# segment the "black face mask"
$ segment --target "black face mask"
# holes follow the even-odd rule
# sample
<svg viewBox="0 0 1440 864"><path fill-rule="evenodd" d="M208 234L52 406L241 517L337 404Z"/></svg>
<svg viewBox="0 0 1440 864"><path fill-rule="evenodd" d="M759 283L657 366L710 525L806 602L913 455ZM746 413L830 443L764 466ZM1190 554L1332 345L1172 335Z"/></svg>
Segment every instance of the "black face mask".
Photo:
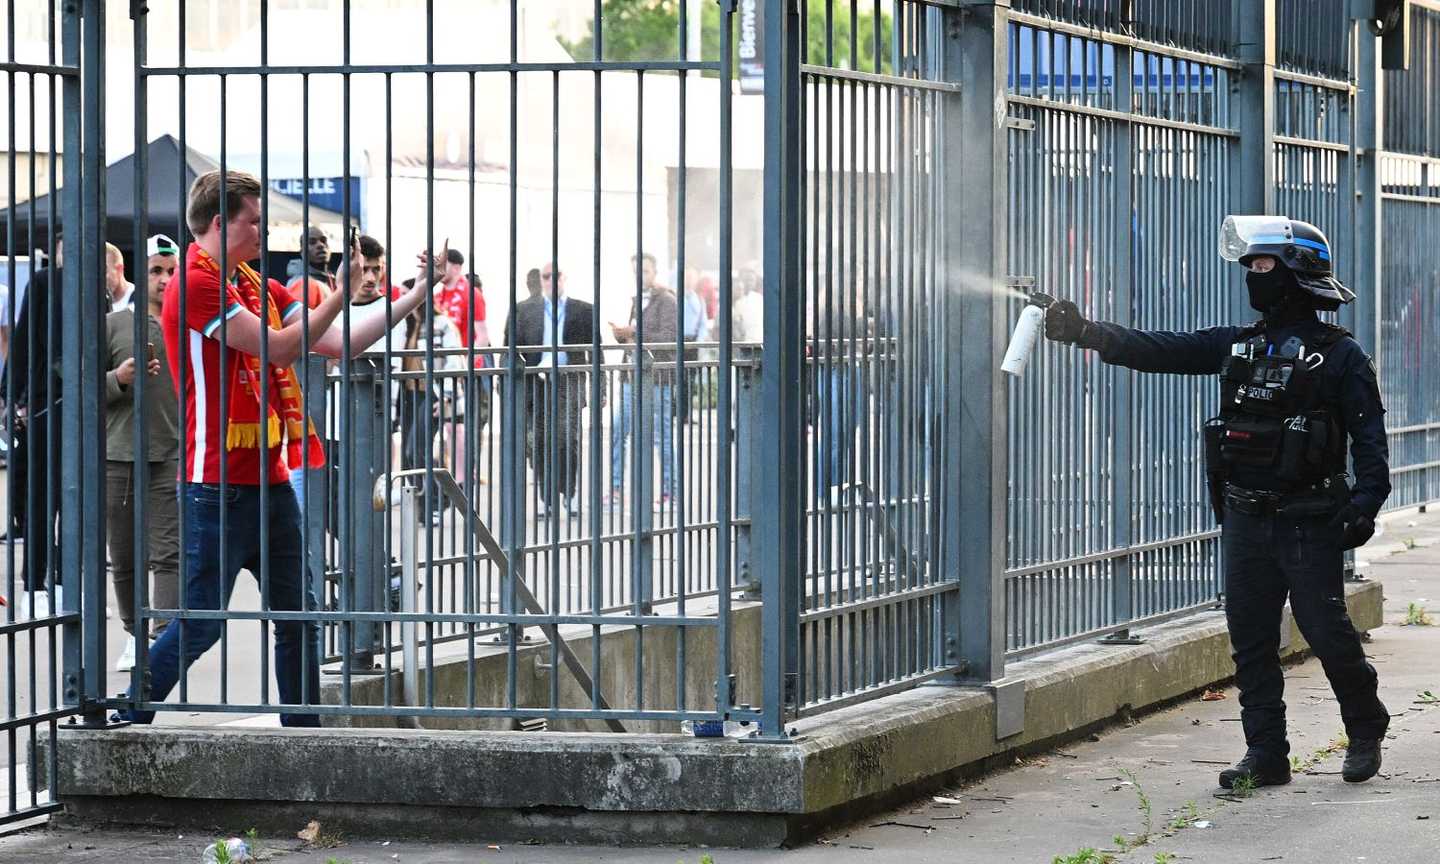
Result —
<svg viewBox="0 0 1440 864"><path fill-rule="evenodd" d="M1287 268L1278 265L1268 272L1247 271L1246 280L1251 308L1263 314L1270 315L1280 310L1299 288L1294 276Z"/></svg>

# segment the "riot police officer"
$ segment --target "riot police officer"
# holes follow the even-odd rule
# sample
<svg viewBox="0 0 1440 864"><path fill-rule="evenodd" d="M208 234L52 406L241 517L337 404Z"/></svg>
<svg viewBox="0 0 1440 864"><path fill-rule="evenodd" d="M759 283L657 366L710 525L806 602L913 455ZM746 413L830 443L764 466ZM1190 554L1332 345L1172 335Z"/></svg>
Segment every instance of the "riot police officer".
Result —
<svg viewBox="0 0 1440 864"><path fill-rule="evenodd" d="M1085 319L1072 301L1057 301L1046 312L1046 337L1096 351L1103 361L1141 371L1220 376L1221 408L1203 429L1212 503L1222 524L1225 604L1247 747L1243 759L1220 774L1220 785L1228 789L1243 775L1262 786L1290 781L1279 645L1282 609L1288 595L1295 620L1322 666L1338 700L1349 743L1342 773L1347 782L1363 782L1378 773L1389 713L1377 696L1377 675L1348 616L1343 591L1342 553L1369 540L1375 519L1390 490L1384 412L1374 364L1346 330L1321 321L1316 314L1352 301L1355 295L1334 277L1331 250L1325 236L1311 224L1277 217L1228 217L1222 230L1221 255L1244 266L1250 304L1263 318L1248 327L1218 326L1191 332L1150 332ZM1346 482L1346 438L1354 468L1354 484Z"/></svg>

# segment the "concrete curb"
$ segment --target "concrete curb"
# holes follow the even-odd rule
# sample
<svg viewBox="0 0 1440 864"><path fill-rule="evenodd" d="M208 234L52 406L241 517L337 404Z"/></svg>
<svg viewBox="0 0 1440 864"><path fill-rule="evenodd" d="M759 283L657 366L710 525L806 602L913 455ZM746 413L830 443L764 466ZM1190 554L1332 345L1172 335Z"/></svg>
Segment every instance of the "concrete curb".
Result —
<svg viewBox="0 0 1440 864"><path fill-rule="evenodd" d="M59 740L58 789L71 817L86 821L292 831L318 817L327 828L358 836L623 844L687 842L737 846L771 846L797 841L829 825L982 770L996 759L1063 740L1118 716L1163 704L1233 675L1223 615L1203 614L1145 630L1145 643L1133 646L1080 645L1010 665L1007 680L1024 682L1024 730L997 741L996 705L992 687L927 686L798 721L793 745L697 740L676 735L374 730L205 729L172 727L63 732ZM1362 632L1381 626L1381 584L1370 581L1346 585L1351 618ZM1306 648L1287 613L1284 655L1298 657Z"/></svg>

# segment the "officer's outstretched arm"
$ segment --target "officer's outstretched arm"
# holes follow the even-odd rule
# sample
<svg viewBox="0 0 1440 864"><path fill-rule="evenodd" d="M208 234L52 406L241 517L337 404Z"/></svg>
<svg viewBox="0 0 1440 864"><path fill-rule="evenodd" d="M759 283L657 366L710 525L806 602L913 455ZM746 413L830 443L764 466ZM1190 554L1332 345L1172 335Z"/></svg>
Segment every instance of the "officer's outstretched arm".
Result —
<svg viewBox="0 0 1440 864"><path fill-rule="evenodd" d="M1362 513L1374 519L1391 492L1388 463L1388 445L1384 422L1384 409L1374 364L1353 340L1346 340L1349 344L1342 343L1330 352L1331 359L1343 361L1341 384L1341 405L1344 426L1350 437L1355 482L1351 491L1351 504Z"/></svg>
<svg viewBox="0 0 1440 864"><path fill-rule="evenodd" d="M1104 362L1146 372L1205 375L1218 373L1240 329L1235 327L1218 327L1189 332L1143 331L1105 322L1093 322L1085 319L1072 301L1060 300L1048 307L1046 314L1046 336L1050 339L1097 351Z"/></svg>

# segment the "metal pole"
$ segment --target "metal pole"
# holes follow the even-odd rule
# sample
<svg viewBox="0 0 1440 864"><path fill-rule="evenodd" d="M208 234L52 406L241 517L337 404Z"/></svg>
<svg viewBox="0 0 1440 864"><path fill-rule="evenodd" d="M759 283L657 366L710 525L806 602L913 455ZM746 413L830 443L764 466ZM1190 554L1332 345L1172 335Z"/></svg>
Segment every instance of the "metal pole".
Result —
<svg viewBox="0 0 1440 864"><path fill-rule="evenodd" d="M1125 326L1133 326L1133 272L1134 238L1133 181L1134 123L1124 122L1115 125L1113 175L1115 179L1113 286L1115 294L1114 322ZM1123 549L1133 542L1131 518L1132 513L1133 443L1136 424L1134 408L1134 372L1118 368L1115 372L1113 445L1112 464L1114 489L1111 512L1114 548ZM1122 624L1134 618L1133 589L1133 558L1125 554L1114 561L1111 624ZM1133 72L1132 51L1128 46L1116 46L1114 54L1115 108L1129 115L1132 109Z"/></svg>
<svg viewBox="0 0 1440 864"><path fill-rule="evenodd" d="M966 680L989 681L1004 677L1004 575L1008 417L999 360L1005 346L1008 301L996 292L966 292L947 295L947 332L959 335L959 342L945 359L948 380L944 411L949 423L946 445L953 465L945 472L944 573L960 583L959 596L947 595L947 611L958 614L958 665ZM1007 89L1008 41L1008 1L967 0L960 10L947 11L946 62L963 88L956 111L948 112L943 143L963 142L964 155L947 175L946 201L951 208L945 241L954 272L969 273L988 282L1003 281L1008 252L1008 132L1004 113L995 108Z"/></svg>
<svg viewBox="0 0 1440 864"><path fill-rule="evenodd" d="M1274 142L1276 29L1275 0L1232 0L1237 32L1236 52L1243 68L1237 73L1232 93L1234 104L1233 112L1240 135L1236 157L1232 162L1232 177L1234 210L1238 213L1271 213L1275 206L1275 147Z"/></svg>
<svg viewBox="0 0 1440 864"><path fill-rule="evenodd" d="M104 709L88 701L104 695L106 679L104 611L106 594L105 526L102 521L104 485L104 403L100 398L104 385L103 293L96 286L104 286L104 155L103 132L104 9L99 0L84 0L82 13L76 14L74 4L65 6L65 62L82 68L81 79L65 78L65 104L80 105L81 111L65 111L65 151L77 157L65 160L66 187L62 193L66 224L80 227L80 244L71 243L71 266L64 269L63 308L77 310L77 319L63 329L62 431L60 452L62 474L60 584L69 587L61 599L61 614L84 613L81 618L65 625L65 705L88 705L82 716L86 725L103 725ZM88 18L83 28L79 26L81 16Z"/></svg>
<svg viewBox="0 0 1440 864"><path fill-rule="evenodd" d="M1383 76L1380 72L1378 45L1366 30L1361 29L1358 35L1357 64L1355 74L1357 90L1354 103L1355 124L1351 150L1355 162L1354 179L1355 226L1347 258L1351 259L1352 288L1357 294L1353 332L1362 346L1379 364L1384 355L1379 351L1380 339L1382 269L1385 251L1380 237L1383 224L1380 172L1381 147L1380 133L1384 119Z"/></svg>
<svg viewBox="0 0 1440 864"><path fill-rule="evenodd" d="M793 707L798 684L799 620L799 580L802 564L802 492L801 439L805 422L799 398L803 367L800 275L799 270L799 148L800 62L799 17L792 3L772 2L764 6L765 131L764 214L764 361L761 368L761 403L773 408L761 414L757 428L760 462L772 468L757 496L755 540L763 555L756 560L762 587L763 704L762 735L773 740L785 738L784 721Z"/></svg>
<svg viewBox="0 0 1440 864"><path fill-rule="evenodd" d="M357 460L341 464L345 473L340 484L342 490L348 491L353 509L353 529L348 538L353 550L354 600L354 611L379 611L383 609L385 593L388 588L388 563L381 550L384 533L384 517L371 506L372 489L383 468L389 440L389 432L383 376L373 359L357 358L351 361L349 394L353 420L349 427L354 437L353 452ZM381 639L380 629L374 621L355 622L352 652L346 657L352 672L363 673L375 670L374 658Z"/></svg>

